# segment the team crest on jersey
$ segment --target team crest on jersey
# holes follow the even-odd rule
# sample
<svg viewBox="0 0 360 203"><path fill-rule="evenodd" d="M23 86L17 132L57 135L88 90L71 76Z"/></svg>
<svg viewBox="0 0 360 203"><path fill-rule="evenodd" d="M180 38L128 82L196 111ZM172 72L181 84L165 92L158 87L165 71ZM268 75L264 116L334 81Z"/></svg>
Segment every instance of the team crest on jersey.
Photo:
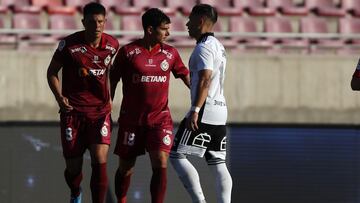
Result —
<svg viewBox="0 0 360 203"><path fill-rule="evenodd" d="M100 132L103 137L106 137L108 133L108 130L106 126L104 125L101 129L101 131Z"/></svg>
<svg viewBox="0 0 360 203"><path fill-rule="evenodd" d="M104 63L106 66L110 63L111 59L110 55L109 55L105 58Z"/></svg>
<svg viewBox="0 0 360 203"><path fill-rule="evenodd" d="M167 71L169 67L169 64L165 58L161 63L160 66L163 71Z"/></svg>
<svg viewBox="0 0 360 203"><path fill-rule="evenodd" d="M61 51L62 51L66 44L65 40L61 40L58 45L58 50Z"/></svg>
<svg viewBox="0 0 360 203"><path fill-rule="evenodd" d="M163 142L164 144L168 146L171 144L171 139L169 134L168 133L165 137L164 135Z"/></svg>

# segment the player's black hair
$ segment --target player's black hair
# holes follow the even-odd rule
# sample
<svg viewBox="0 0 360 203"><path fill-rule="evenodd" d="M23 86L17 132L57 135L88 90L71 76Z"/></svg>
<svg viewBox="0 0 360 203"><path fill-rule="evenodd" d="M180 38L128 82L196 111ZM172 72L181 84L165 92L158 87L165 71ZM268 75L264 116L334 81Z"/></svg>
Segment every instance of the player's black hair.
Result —
<svg viewBox="0 0 360 203"><path fill-rule="evenodd" d="M84 17L88 15L101 14L105 16L106 15L106 11L105 7L101 4L96 2L91 2L87 4L86 4L83 9L83 15Z"/></svg>
<svg viewBox="0 0 360 203"><path fill-rule="evenodd" d="M146 30L147 27L152 26L154 29L161 25L163 23L167 24L171 23L170 19L164 12L157 8L149 8L142 16L142 25L144 30Z"/></svg>
<svg viewBox="0 0 360 203"><path fill-rule="evenodd" d="M217 21L218 16L217 11L215 8L210 5L206 4L199 4L194 6L191 12L191 14L203 16L207 17L212 23L216 23Z"/></svg>

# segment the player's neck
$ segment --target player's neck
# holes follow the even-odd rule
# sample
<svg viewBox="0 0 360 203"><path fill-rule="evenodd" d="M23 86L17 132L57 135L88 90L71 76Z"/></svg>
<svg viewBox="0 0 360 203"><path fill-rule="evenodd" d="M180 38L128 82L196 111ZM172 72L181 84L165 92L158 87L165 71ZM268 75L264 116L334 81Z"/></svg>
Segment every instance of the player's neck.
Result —
<svg viewBox="0 0 360 203"><path fill-rule="evenodd" d="M154 41L144 37L145 38L141 39L141 45L146 49L149 51L150 51L158 44L159 44L158 42L154 42Z"/></svg>
<svg viewBox="0 0 360 203"><path fill-rule="evenodd" d="M96 48L100 45L101 37L94 36L88 35L85 34L85 39L86 43L90 45L91 47Z"/></svg>

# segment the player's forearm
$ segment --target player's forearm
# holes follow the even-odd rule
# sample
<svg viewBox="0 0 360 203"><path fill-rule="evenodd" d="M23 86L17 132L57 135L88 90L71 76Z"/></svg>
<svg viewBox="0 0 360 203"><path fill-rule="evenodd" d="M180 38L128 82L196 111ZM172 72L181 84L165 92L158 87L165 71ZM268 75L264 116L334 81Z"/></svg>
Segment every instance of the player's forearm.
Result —
<svg viewBox="0 0 360 203"><path fill-rule="evenodd" d="M54 94L56 100L59 100L62 96L61 90L60 87L60 82L58 77L54 75L48 75L48 83L50 88L53 93L53 96Z"/></svg>
<svg viewBox="0 0 360 203"><path fill-rule="evenodd" d="M185 76L182 76L181 78L182 80L187 87L190 88L190 78L189 74Z"/></svg>
<svg viewBox="0 0 360 203"><path fill-rule="evenodd" d="M208 92L210 85L210 78L204 78L199 81L197 89L197 94L194 105L193 106L199 107L201 108L206 100L208 93Z"/></svg>

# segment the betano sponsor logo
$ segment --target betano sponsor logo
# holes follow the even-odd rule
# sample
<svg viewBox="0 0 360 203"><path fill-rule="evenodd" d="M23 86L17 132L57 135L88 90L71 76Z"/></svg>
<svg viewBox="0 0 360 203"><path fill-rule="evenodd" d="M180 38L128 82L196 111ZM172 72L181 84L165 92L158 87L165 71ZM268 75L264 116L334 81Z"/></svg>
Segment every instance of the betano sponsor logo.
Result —
<svg viewBox="0 0 360 203"><path fill-rule="evenodd" d="M132 78L133 83L155 83L153 82L165 83L167 80L167 76L143 76L135 74L134 74Z"/></svg>

